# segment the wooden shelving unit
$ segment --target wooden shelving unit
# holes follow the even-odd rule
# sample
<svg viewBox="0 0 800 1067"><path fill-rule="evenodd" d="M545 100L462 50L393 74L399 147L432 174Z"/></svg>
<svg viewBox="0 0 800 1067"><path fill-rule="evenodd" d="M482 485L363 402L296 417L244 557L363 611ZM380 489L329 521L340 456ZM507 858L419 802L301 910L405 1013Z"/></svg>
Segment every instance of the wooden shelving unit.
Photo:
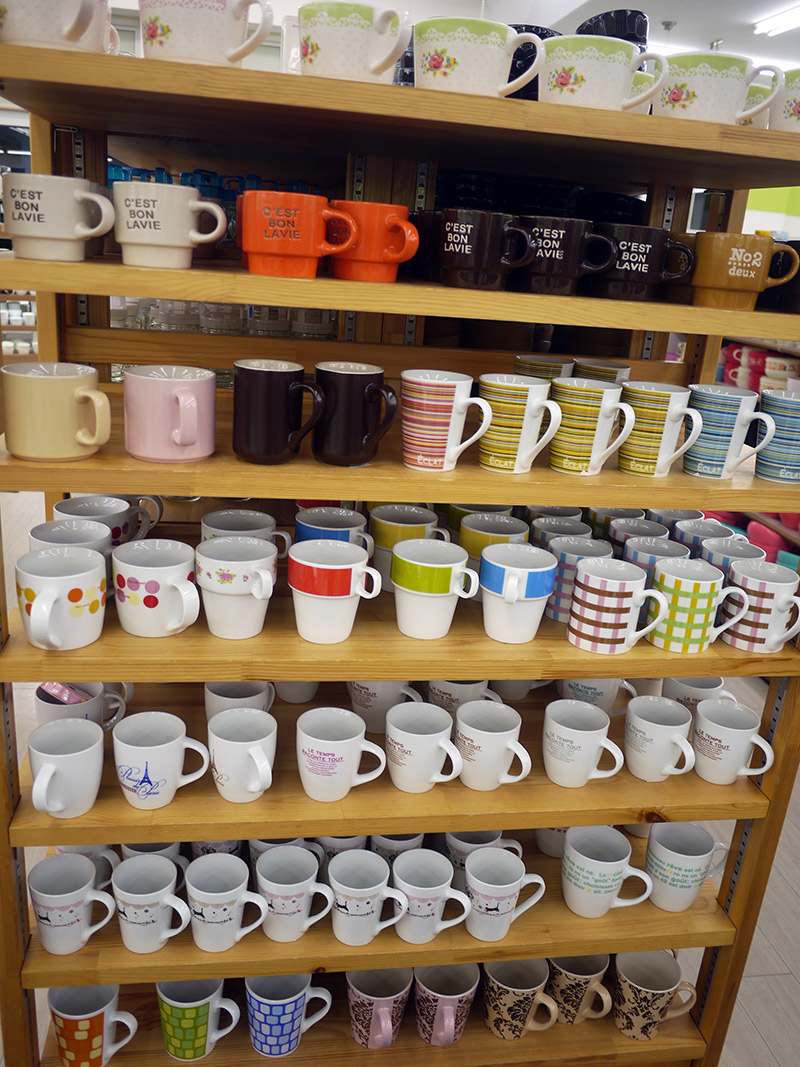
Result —
<svg viewBox="0 0 800 1067"><path fill-rule="evenodd" d="M400 636L389 596L361 605L353 637L339 646L311 646L297 637L286 590L271 603L262 635L231 643L209 636L203 621L169 641L147 641L124 634L110 607L101 641L72 653L44 653L25 643L17 612L0 611L6 745L1 759L10 784L1 799L0 895L5 941L0 964L0 997L7 1062L17 1067L56 1063L51 1037L40 1059L32 1018L32 988L119 981L140 1022L139 1034L117 1059L134 1067L165 1064L151 982L154 978L221 976L436 962L683 946L707 947L694 1018L673 1021L646 1047L624 1038L608 1020L501 1043L483 1027L477 1005L464 1041L434 1054L445 1064L670 1065L716 1067L800 756L800 734L795 725L800 656L794 647L760 660L719 644L689 660L642 644L622 660L580 653L566 642L564 628L546 622L531 646L496 645L483 634L478 605L461 604L451 634L435 643ZM400 794L385 776L333 805L315 804L300 789L293 753L294 706L276 706L281 734L274 787L254 805L226 805L208 778L186 788L167 809L145 814L128 807L113 778L110 758L97 804L85 818L57 823L32 809L29 770L16 764L10 682L116 674L137 682L136 707L167 707L184 714L193 737L206 737L198 683L205 679L320 677L326 684L318 699L342 704L345 678L461 676L555 678L581 676L764 675L775 675L762 730L775 743L776 764L763 780L719 788L689 776L651 786L623 773L580 790L561 790L549 783L540 765L540 706L525 704L523 739L534 753L534 773L523 783L478 795L453 782L421 796ZM590 922L570 914L560 898L558 865L531 851L528 866L545 874L549 892L498 944L484 945L458 929L414 951L389 931L361 950L337 943L325 921L293 946L277 946L256 932L226 955L201 953L185 934L154 957L127 954L112 924L72 958L44 955L29 921L21 847L39 844L299 836L492 828L520 834L536 826L736 818L734 845L719 895L707 884L691 911L672 916L646 904ZM103 176L107 139L135 154L187 158L197 151L223 161L274 159L276 145L294 161L314 159L344 187L348 153L394 156L394 171L365 188L365 199L388 199L415 187L414 159L478 168L495 158L510 174L559 174L647 191L655 205L669 184L738 190L795 181L800 143L786 134L602 112L509 101L188 65L0 46L2 93L32 112L33 169L54 173L70 168L53 150L53 123L82 130L91 177ZM215 262L187 271L127 269L112 257L75 264L25 262L0 254L0 285L38 291L40 358L113 362L195 362L228 368L239 355L294 353L307 367L330 352L384 364L390 377L410 365L511 369L513 355L386 345L381 329L363 329L359 346L137 334L109 330L98 298L128 292L175 298L334 308L355 312L548 322L603 329L682 331L710 337L698 373L708 379L715 338L742 334L800 339L800 325L792 317L689 307L455 290L429 285L264 279ZM205 463L181 465L143 464L124 453L119 387L111 386L114 434L108 446L86 461L48 466L19 462L0 450L0 489L9 490L147 492L184 496L448 501L795 510L796 489L761 481L746 471L723 483L675 474L646 482L609 469L592 479L570 478L539 464L524 477L501 477L479 469L473 454L448 475L428 475L402 467L397 430L384 439L376 462L356 470L316 464L305 443L300 459L279 468L244 465L231 452L230 395L220 392L217 453ZM305 1037L296 1062L340 1065L369 1055L350 1040L340 980L335 1012ZM244 1067L257 1061L243 1027L216 1048L213 1062ZM90 328L79 327L65 304L58 322L54 294L88 294ZM395 1065L426 1049L407 1018L400 1042L382 1058ZM634 376L682 382L691 368L634 362Z"/></svg>

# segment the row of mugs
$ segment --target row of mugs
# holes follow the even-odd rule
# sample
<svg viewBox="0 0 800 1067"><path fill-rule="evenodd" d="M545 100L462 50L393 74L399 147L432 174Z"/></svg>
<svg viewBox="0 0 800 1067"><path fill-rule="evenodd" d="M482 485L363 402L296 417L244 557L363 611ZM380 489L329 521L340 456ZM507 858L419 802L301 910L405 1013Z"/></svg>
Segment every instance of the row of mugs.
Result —
<svg viewBox="0 0 800 1067"><path fill-rule="evenodd" d="M346 972L350 1027L354 1042L367 1049L383 1049L396 1042L413 984L416 1033L431 1046L448 1046L462 1038L478 987L483 980L483 1016L486 1027L498 1038L511 1041L559 1023L573 1025L610 1014L621 1033L636 1040L651 1040L667 1020L686 1013L696 1000L696 989L683 979L675 954L668 951L652 951L601 956L499 961L463 964ZM331 1008L332 996L328 988L311 985L312 974L244 978L244 993L251 1044L262 1055L279 1058L297 1050L303 1033L321 1020ZM174 1059L204 1059L237 1024L242 1013L236 1001L223 996L223 980L157 982L156 991L165 1049ZM119 986L53 988L48 991L48 1004L62 1051L62 1062L67 1067L83 1052L88 1032L103 1064L135 1036L139 1025L132 1013L118 1010ZM318 998L324 1006L309 1015L308 1004ZM128 1030L122 1040L116 1040L117 1023ZM221 1011L230 1016L230 1023L220 1025Z"/></svg>

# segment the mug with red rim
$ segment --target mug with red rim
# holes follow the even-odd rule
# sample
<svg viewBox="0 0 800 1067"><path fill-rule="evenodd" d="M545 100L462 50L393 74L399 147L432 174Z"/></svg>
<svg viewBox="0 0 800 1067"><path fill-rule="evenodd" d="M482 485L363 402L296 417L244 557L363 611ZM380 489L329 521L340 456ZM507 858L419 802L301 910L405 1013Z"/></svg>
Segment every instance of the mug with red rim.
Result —
<svg viewBox="0 0 800 1067"><path fill-rule="evenodd" d="M352 631L360 598L373 599L381 591L381 576L374 568L367 566L368 556L366 549L348 541L315 539L296 543L289 549L288 580L291 589L298 632L304 639L316 644L332 644L346 640ZM366 588L367 575L372 579L371 589Z"/></svg>

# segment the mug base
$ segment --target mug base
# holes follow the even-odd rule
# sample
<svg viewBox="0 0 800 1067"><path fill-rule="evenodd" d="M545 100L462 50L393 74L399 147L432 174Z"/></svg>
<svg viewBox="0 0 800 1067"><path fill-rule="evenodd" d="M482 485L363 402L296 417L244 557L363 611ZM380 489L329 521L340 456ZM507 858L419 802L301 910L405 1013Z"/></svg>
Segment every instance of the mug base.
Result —
<svg viewBox="0 0 800 1067"><path fill-rule="evenodd" d="M41 237L31 237L15 236L9 233L12 243L15 258L22 259L71 262L82 262L85 258L85 241L81 239L64 239Z"/></svg>
<svg viewBox="0 0 800 1067"><path fill-rule="evenodd" d="M710 288L694 286L692 302L693 306L740 310L754 310L758 294L756 291Z"/></svg>
<svg viewBox="0 0 800 1067"><path fill-rule="evenodd" d="M373 282L393 283L397 280L398 263L387 263L365 260L349 260L334 256L332 260L334 277L340 279Z"/></svg>
<svg viewBox="0 0 800 1067"><path fill-rule="evenodd" d="M247 267L249 272L262 275L298 278L315 278L319 261L317 257L263 254L250 250L246 252L247 258Z"/></svg>
<svg viewBox="0 0 800 1067"><path fill-rule="evenodd" d="M180 269L187 270L191 268L193 247L173 247L153 245L142 245L120 242L122 250L122 259L123 265L162 269Z"/></svg>

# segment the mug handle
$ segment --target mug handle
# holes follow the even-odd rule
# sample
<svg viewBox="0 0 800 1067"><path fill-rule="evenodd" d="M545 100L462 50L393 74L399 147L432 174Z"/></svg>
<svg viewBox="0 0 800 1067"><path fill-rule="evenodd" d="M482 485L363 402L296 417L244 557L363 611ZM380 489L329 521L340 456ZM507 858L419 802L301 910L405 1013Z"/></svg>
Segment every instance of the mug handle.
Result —
<svg viewBox="0 0 800 1067"><path fill-rule="evenodd" d="M672 738L673 743L678 746L684 757L684 761L683 765L679 767L675 764L661 769L661 774L672 775L679 775L687 773L694 768L696 758L695 753L693 748L686 738L676 733Z"/></svg>
<svg viewBox="0 0 800 1067"><path fill-rule="evenodd" d="M682 980L679 984L671 1001L668 1010L662 1019L666 1020L680 1016L688 1012L694 1005L697 998L696 988L689 981ZM688 992L688 997L684 1000L680 1000L680 994L683 992Z"/></svg>
<svg viewBox="0 0 800 1067"><path fill-rule="evenodd" d="M512 31L512 35L507 37L505 47L505 53L508 57L512 57L517 48L526 43L533 43L536 47L536 56L530 67L516 78L500 85L496 90L498 96L505 97L528 84L538 74L545 59L545 52L542 40L539 36L533 33L525 32L518 34Z"/></svg>
<svg viewBox="0 0 800 1067"><path fill-rule="evenodd" d="M512 914L511 921L512 923L523 913L529 909L539 901L544 894L546 888L544 880L540 875L532 873L524 875L521 883L520 890L527 885L534 885L538 886L538 890L533 892L531 896L521 903L516 906Z"/></svg>
<svg viewBox="0 0 800 1067"><path fill-rule="evenodd" d="M557 1022L558 1008L554 1000L547 994L541 991L535 996L523 1028L530 1031L543 1030L549 1029ZM548 1019L544 1022L536 1022L535 1017L536 1012L539 1006L543 1006L548 1013Z"/></svg>
<svg viewBox="0 0 800 1067"><path fill-rule="evenodd" d="M654 599L659 605L659 609L654 620L641 629L635 630L626 639L625 644L631 648L643 637L659 624L668 611L668 603L663 593L654 589L647 589L642 591L641 598L636 605L636 595L634 599L634 607L641 607L647 599ZM635 612L631 617L634 625L638 616Z"/></svg>
<svg viewBox="0 0 800 1067"><path fill-rule="evenodd" d="M34 779L32 789L32 801L36 810L52 814L64 810L65 805L47 802L47 793L50 783L56 771L55 765L47 763L41 766Z"/></svg>
<svg viewBox="0 0 800 1067"><path fill-rule="evenodd" d="M378 1033L374 1038L370 1033L370 1040L375 1048L387 1048L393 1043L392 1010L393 1002L377 1001L374 1005L373 1022L372 1022L371 1032L377 1021Z"/></svg>
<svg viewBox="0 0 800 1067"><path fill-rule="evenodd" d="M189 202L189 209L192 214L197 215L207 211L217 219L217 226L209 233L202 233L195 229L191 229L188 236L189 240L192 245L208 243L213 243L219 239L226 233L228 226L228 219L222 207L212 201L198 199Z"/></svg>
<svg viewBox="0 0 800 1067"><path fill-rule="evenodd" d="M613 756L616 765L610 770L600 770L598 766L587 776L591 779L608 778L614 775L622 768L624 761L624 757L622 752L618 746L607 738L601 739L601 749L607 750Z"/></svg>
<svg viewBox="0 0 800 1067"><path fill-rule="evenodd" d="M562 413L559 403L550 399L540 402L535 406L540 409L531 411L534 417L541 412L548 411L550 415L550 423L544 434L537 440L529 451L518 456L517 465L520 469L517 473L524 473L528 471L533 461L551 440L560 427L562 419Z"/></svg>
<svg viewBox="0 0 800 1067"><path fill-rule="evenodd" d="M74 231L75 237L84 240L104 235L115 225L115 211L113 205L106 197L91 191L76 190L74 194L75 200L79 203L91 202L98 206L101 214L100 220L96 226L90 226L83 222L77 222Z"/></svg>
<svg viewBox="0 0 800 1067"><path fill-rule="evenodd" d="M794 624L786 631L777 637L777 642L768 640L765 644L765 649L770 652L774 647L775 651L779 651L785 643L795 637L800 631L800 597L790 596L784 608L789 608L793 603L796 607L798 612L798 616ZM785 609L780 606L779 610Z"/></svg>
<svg viewBox="0 0 800 1067"><path fill-rule="evenodd" d="M527 751L518 741L511 739L506 746L518 757L522 765L522 771L517 775L512 775L508 773L503 774L499 780L499 784L511 784L522 780L530 774L532 766L530 755Z"/></svg>
<svg viewBox="0 0 800 1067"><path fill-rule="evenodd" d="M178 914L181 923L176 927L169 927L166 933L165 938L163 943L180 933L188 926L191 919L191 913L186 903L178 897L173 894L168 894L164 899L164 903Z"/></svg>
<svg viewBox="0 0 800 1067"><path fill-rule="evenodd" d="M457 917L447 920L442 920L435 926L435 936L444 930L457 925L464 921L470 913L472 909L471 901L466 893L450 888L445 891L445 900L453 900L460 904L463 910Z"/></svg>
<svg viewBox="0 0 800 1067"><path fill-rule="evenodd" d="M399 23L399 29L397 38L388 53L383 57L373 62L369 67L370 73L378 75L383 73L396 63L406 50L410 40L412 29L405 12L401 17L395 9L383 9L374 22L374 28L377 33L383 36L387 34L391 27L392 23L396 17Z"/></svg>
<svg viewBox="0 0 800 1067"><path fill-rule="evenodd" d="M113 714L109 717L104 719L101 725L105 733L124 717L126 710L126 701L122 695L104 690L103 697L104 711L112 710Z"/></svg>
<svg viewBox="0 0 800 1067"><path fill-rule="evenodd" d="M645 884L645 890L639 897L628 899L621 899L618 895L611 904L611 908L628 907L641 903L649 897L652 891L653 886L651 878L645 871L626 865L623 877L623 881L630 877L637 877Z"/></svg>
<svg viewBox="0 0 800 1067"><path fill-rule="evenodd" d="M173 390L172 396L177 402L177 426L170 431L170 437L173 443L179 446L191 446L197 444L199 419L197 394L191 389L184 386Z"/></svg>
<svg viewBox="0 0 800 1067"><path fill-rule="evenodd" d="M451 773L447 774L443 773L438 773L432 776L428 781L432 784L447 782L453 780L459 776L463 768L463 760L456 746L448 738L442 738L439 743L439 747L443 749L450 758L452 765Z"/></svg>
<svg viewBox="0 0 800 1067"><path fill-rule="evenodd" d="M154 505L156 512L155 518L151 518L151 524L154 525L160 521L163 515L163 502L160 496L152 495L146 495L134 496L132 502L137 500L140 505L145 501L149 501Z"/></svg>
<svg viewBox="0 0 800 1067"><path fill-rule="evenodd" d="M53 610L58 599L58 593L53 589L45 589L41 594L37 595L31 606L30 618L31 636L34 642L50 650L59 650L63 642L50 634L50 623Z"/></svg>
<svg viewBox="0 0 800 1067"><path fill-rule="evenodd" d="M737 586L729 586L723 589L723 594L717 607L721 607L724 601L730 597L737 597L742 603L742 607L740 611L730 619L718 626L712 626L709 633L709 643L711 643L724 632L740 621L750 608L750 599L748 595L744 590Z"/></svg>
<svg viewBox="0 0 800 1067"><path fill-rule="evenodd" d="M729 846L722 842L715 842L712 851L712 855L719 850L723 851L722 859L709 869L706 874L706 878L712 878L722 871L727 861L729 850Z"/></svg>
<svg viewBox="0 0 800 1067"><path fill-rule="evenodd" d="M754 421L762 421L765 427L764 436L757 445L749 449L745 448L735 460L726 462L721 477L729 477L740 465L763 449L772 439L776 431L776 425L773 418L768 414L760 412L753 412L744 420L748 426Z"/></svg>
<svg viewBox="0 0 800 1067"><path fill-rule="evenodd" d="M411 686L401 686L400 693L408 697L412 702L422 702L423 699L420 693Z"/></svg>
<svg viewBox="0 0 800 1067"><path fill-rule="evenodd" d="M667 79L669 70L667 58L659 53L646 51L633 56L629 65L631 76L645 61L652 60L660 66L660 74L655 78L653 86L643 92L632 97L628 97L622 101L621 110L626 110L653 98L660 92Z"/></svg>
<svg viewBox="0 0 800 1067"><path fill-rule="evenodd" d="M257 784L256 789L252 792L260 792L269 789L272 784L272 768L268 759L263 749L259 746L255 745L248 750L248 754L254 763L257 775Z"/></svg>
<svg viewBox="0 0 800 1067"><path fill-rule="evenodd" d="M154 523L146 509L140 506L132 507L131 514L131 518L138 517L141 522L131 540L139 540L145 538Z"/></svg>
<svg viewBox="0 0 800 1067"><path fill-rule="evenodd" d="M446 1001L439 1004L440 1010L436 1009L434 1018L433 1035L440 1046L453 1045L455 1036L455 1020L456 1004Z"/></svg>
<svg viewBox="0 0 800 1067"><path fill-rule="evenodd" d="M118 55L120 51L120 40L118 30L112 25L108 26L109 34L109 38L108 45L106 49L106 54L111 55Z"/></svg>
<svg viewBox="0 0 800 1067"><path fill-rule="evenodd" d="M768 288L786 283L794 278L800 267L800 258L796 250L785 244L775 244L772 253L774 255L778 252L784 252L788 254L792 265L786 273L778 277L767 276L766 288Z"/></svg>
<svg viewBox="0 0 800 1067"><path fill-rule="evenodd" d="M268 569L261 567L254 567L252 573L256 581L250 590L251 595L256 599L261 600L269 600L273 594L274 586L274 581L272 573Z"/></svg>
<svg viewBox="0 0 800 1067"><path fill-rule="evenodd" d="M323 392L316 384L294 381L290 386L288 391L290 399L304 389L312 396L312 411L308 421L290 434L287 440L288 447L294 449L302 439L317 423L323 415L325 407L325 397ZM283 554L285 556L288 551L289 544Z"/></svg>
<svg viewBox="0 0 800 1067"><path fill-rule="evenodd" d="M116 903L113 896L103 891L99 890L90 889L87 893L84 899L84 903L91 904L94 900L106 907L107 913L98 923L89 926L83 932L81 936L81 942L85 945L90 937L108 923L111 919L116 911Z"/></svg>
<svg viewBox="0 0 800 1067"><path fill-rule="evenodd" d="M350 235L340 244L332 244L323 239L318 246L317 251L320 256L339 254L350 249L358 238L358 227L354 218L346 212L328 206L322 209L321 214L322 219L326 222L332 219L338 219L344 222L348 229Z"/></svg>
<svg viewBox="0 0 800 1067"><path fill-rule="evenodd" d="M319 912L308 916L302 927L303 934L314 924L323 918L331 911L335 898L333 890L326 883L315 882L310 887L310 893L312 897L317 894L321 895L325 898L326 904Z"/></svg>
<svg viewBox="0 0 800 1067"><path fill-rule="evenodd" d="M464 414L470 405L477 406L482 413L481 425L474 434L454 447L445 457L446 463L451 460L455 462L467 447L483 436L487 431L492 419L492 409L488 402L482 398L467 397L454 409L457 414Z"/></svg>
<svg viewBox="0 0 800 1067"><path fill-rule="evenodd" d="M498 847L512 851L521 859L523 855L523 848L520 842L514 839L500 838L496 847Z"/></svg>
<svg viewBox="0 0 800 1067"><path fill-rule="evenodd" d="M613 267L616 262L619 251L617 242L607 236L589 231L583 237L584 249L584 259L579 267L579 275L591 274L605 271ZM608 252L608 257L604 262L597 264L591 262L586 256L589 247L592 242L605 246Z"/></svg>
<svg viewBox="0 0 800 1067"><path fill-rule="evenodd" d="M178 870L176 888L176 892L180 891L184 888L185 882L185 874L190 861L184 856L179 854L176 856L170 857L172 861L176 866Z"/></svg>
<svg viewBox="0 0 800 1067"><path fill-rule="evenodd" d="M395 900L397 906L393 909L393 914L386 920L378 923L375 929L375 935L387 928L396 924L408 911L409 903L407 895L402 891L386 886L381 891L380 899L381 903L388 899Z"/></svg>
<svg viewBox="0 0 800 1067"><path fill-rule="evenodd" d="M765 99L750 107L737 112L733 120L736 125L743 120L749 119L767 109L780 92L785 89L785 76L782 69L772 64L762 64L752 70L746 80L746 85L749 86L759 74L766 71L772 73L776 82L775 87Z"/></svg>
<svg viewBox="0 0 800 1067"><path fill-rule="evenodd" d="M462 599L468 599L475 596L479 587L479 573L468 567L460 574L453 575L457 579L459 579L453 592ZM466 589L463 584L464 578L468 578L468 584Z"/></svg>
<svg viewBox="0 0 800 1067"><path fill-rule="evenodd" d="M259 6L261 13L261 22L257 29L239 46L227 52L227 58L230 63L237 63L264 42L271 32L273 23L273 11L267 0L236 0L232 6L232 14L237 19L246 19L249 8L254 5Z"/></svg>
<svg viewBox="0 0 800 1067"><path fill-rule="evenodd" d="M111 1032L113 1033L117 1023L122 1024L129 1032L119 1041L111 1043L105 1051L109 1059L115 1055L119 1050L132 1040L138 1029L138 1022L134 1015L126 1011L118 1011L111 1014L110 1018L111 1028Z"/></svg>
<svg viewBox="0 0 800 1067"><path fill-rule="evenodd" d="M379 761L379 766L371 771L362 773L357 773L352 782L353 787L364 784L377 778L383 771L386 765L386 754L379 746L365 739L361 743L361 751L370 753L378 757Z"/></svg>
<svg viewBox="0 0 800 1067"><path fill-rule="evenodd" d="M192 625L198 619L200 603L199 596L196 586L187 579L169 583L170 587L177 591L182 601L182 611L180 619L172 626L168 627L168 633L178 633Z"/></svg>
<svg viewBox="0 0 800 1067"><path fill-rule="evenodd" d="M312 986L308 988L306 1000L306 1007L312 999L320 999L324 1001L324 1006L310 1017L304 1017L301 1027L301 1034L306 1031L324 1018L330 1010L332 999L331 993L326 989L322 987L314 987Z"/></svg>
<svg viewBox="0 0 800 1067"><path fill-rule="evenodd" d="M617 436L606 449L602 450L598 455L592 458L587 471L587 475L593 475L598 473L607 459L620 448L630 435L634 427L635 415L633 408L625 402L615 402L608 405L602 413L610 415L614 411L621 411L625 420Z"/></svg>
<svg viewBox="0 0 800 1067"><path fill-rule="evenodd" d="M382 396L385 402L384 416L377 428L362 439L362 448L371 442L376 442L382 438L388 430L397 414L398 402L396 393L392 387L388 385L369 382L364 394L366 400L370 401L377 400Z"/></svg>
<svg viewBox="0 0 800 1067"><path fill-rule="evenodd" d="M449 531L443 528L437 526L430 529L430 538L434 539L439 538L445 542L450 542L451 538Z"/></svg>
<svg viewBox="0 0 800 1067"><path fill-rule="evenodd" d="M80 444L90 446L101 446L109 440L111 431L110 414L110 404L107 396L99 390L89 389L77 389L76 398L89 400L94 409L95 421L95 429L94 434L82 426L77 432L76 439Z"/></svg>
<svg viewBox="0 0 800 1067"><path fill-rule="evenodd" d="M401 231L405 238L402 248L398 252L387 248L383 253L384 262L394 262L399 263L408 261L417 253L419 245L419 234L417 229L413 224L399 216L393 215L386 219L387 228L393 232Z"/></svg>
<svg viewBox="0 0 800 1067"><path fill-rule="evenodd" d="M762 749L765 755L764 763L760 766L755 768L751 768L745 767L738 772L738 776L758 776L764 773L770 769L774 762L774 751L771 745L758 734L754 734L751 739L752 744L757 747Z"/></svg>
<svg viewBox="0 0 800 1067"><path fill-rule="evenodd" d="M596 1009L589 1005L579 1014L579 1018L592 1019L602 1018L610 1012L612 1007L612 999L610 994L606 987L597 979L589 984L588 991L594 996L599 996L601 1001L601 1007Z"/></svg>
<svg viewBox="0 0 800 1067"><path fill-rule="evenodd" d="M271 536L272 543L275 543L275 539L278 538L282 539L284 545L283 550L278 549L278 559L282 559L288 557L288 552L293 542L290 533L280 530L275 530Z"/></svg>
<svg viewBox="0 0 800 1067"><path fill-rule="evenodd" d="M244 906L249 902L254 903L259 910L259 916L256 921L246 926L242 926L235 934L235 942L237 943L246 935L261 926L268 913L268 904L265 898L258 894L245 891L242 895L242 902Z"/></svg>
<svg viewBox="0 0 800 1067"><path fill-rule="evenodd" d="M64 39L73 42L78 40L84 35L90 24L93 16L97 10L97 6L94 0L79 0L79 7L72 21L63 26L61 32Z"/></svg>
<svg viewBox="0 0 800 1067"><path fill-rule="evenodd" d="M120 862L120 857L112 848L105 848L98 855L107 861L111 870L112 874ZM111 876L106 880L97 884L95 888L99 889L103 889L111 884Z"/></svg>
<svg viewBox="0 0 800 1067"><path fill-rule="evenodd" d="M665 251L665 256L671 249L677 249L683 252L687 260L686 267L678 271L668 271L665 265L660 272L660 281L673 281L681 279L689 275L693 269L695 262L695 253L690 247L682 243L668 238L666 242Z"/></svg>
<svg viewBox="0 0 800 1067"><path fill-rule="evenodd" d="M509 224L504 227L504 234L514 233L522 237L525 243L525 251L520 257L513 259L505 254L500 261L503 266L510 269L516 269L528 265L536 256L540 247L540 241L532 232L519 225Z"/></svg>
<svg viewBox="0 0 800 1067"><path fill-rule="evenodd" d="M324 847L315 841L306 839L303 839L305 843L301 846L312 852L317 858L319 866L322 867L325 861L326 855Z"/></svg>
<svg viewBox="0 0 800 1067"><path fill-rule="evenodd" d="M217 1002L217 1007L220 1011L225 1010L231 1017L231 1021L229 1025L223 1028L215 1028L208 1037L209 1044L214 1043L231 1032L239 1022L240 1016L240 1010L237 1004L233 1000L222 997Z"/></svg>
<svg viewBox="0 0 800 1067"><path fill-rule="evenodd" d="M382 576L378 570L369 566L364 569L363 581L358 590L358 595L365 599L374 599L380 593L382 586ZM372 586L369 592L366 588L366 579L368 575L372 580Z"/></svg>
<svg viewBox="0 0 800 1067"><path fill-rule="evenodd" d="M681 419L688 417L691 423L691 430L680 447L670 455L658 461L655 472L657 476L662 473L666 474L676 460L686 452L696 441L702 430L702 415L697 409L686 407L675 411L675 416Z"/></svg>
<svg viewBox="0 0 800 1067"><path fill-rule="evenodd" d="M206 771L209 765L209 753L207 747L200 742L188 737L184 737L184 757L187 748L197 752L201 755L203 762L200 769L189 774L180 773L178 777L177 788L185 786L199 779Z"/></svg>
<svg viewBox="0 0 800 1067"><path fill-rule="evenodd" d="M638 696L638 693L634 685L630 682L624 679L621 679L619 684L622 689L633 697Z"/></svg>

